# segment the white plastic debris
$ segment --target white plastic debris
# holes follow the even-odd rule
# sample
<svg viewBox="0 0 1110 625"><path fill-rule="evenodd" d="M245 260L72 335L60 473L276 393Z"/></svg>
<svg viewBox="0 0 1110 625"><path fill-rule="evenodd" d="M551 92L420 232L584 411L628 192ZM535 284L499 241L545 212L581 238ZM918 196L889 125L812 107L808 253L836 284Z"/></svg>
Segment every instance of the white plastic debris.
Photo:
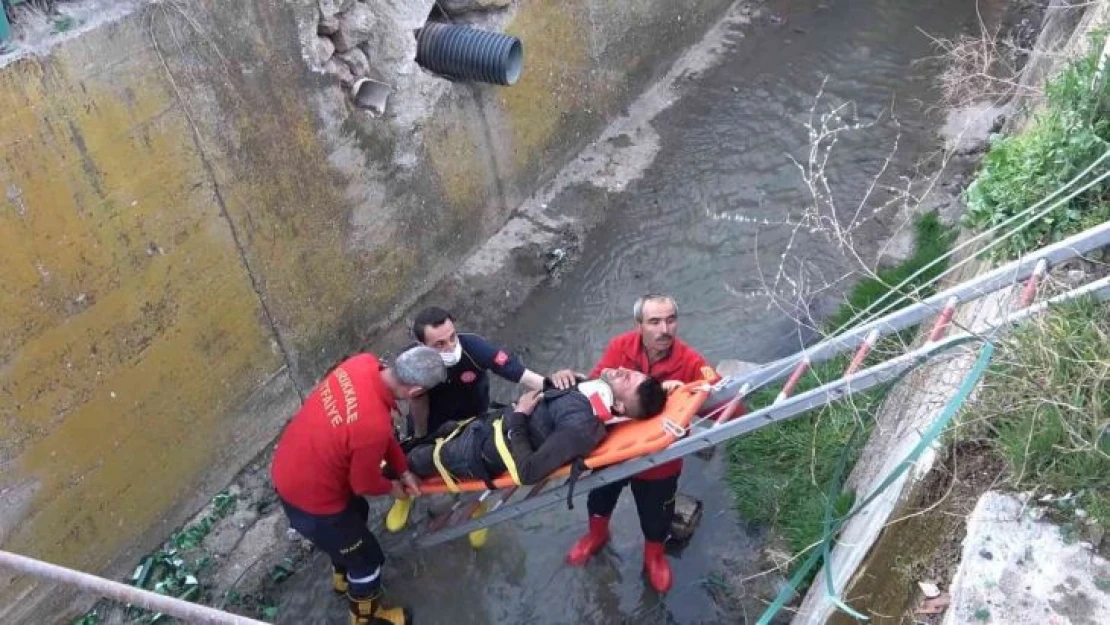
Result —
<svg viewBox="0 0 1110 625"><path fill-rule="evenodd" d="M932 599L940 596L941 592L939 588L935 583L922 581L917 584L926 598Z"/></svg>

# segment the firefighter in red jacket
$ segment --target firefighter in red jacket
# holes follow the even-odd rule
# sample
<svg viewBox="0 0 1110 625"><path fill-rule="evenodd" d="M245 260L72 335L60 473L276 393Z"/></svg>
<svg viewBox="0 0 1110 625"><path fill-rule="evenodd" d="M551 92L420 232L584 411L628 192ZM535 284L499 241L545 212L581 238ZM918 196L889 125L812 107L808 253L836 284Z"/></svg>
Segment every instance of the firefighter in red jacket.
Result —
<svg viewBox="0 0 1110 625"><path fill-rule="evenodd" d="M418 479L408 470L405 456L393 433L391 413L397 399L409 399L444 381L447 372L437 351L421 345L401 353L391 367L384 367L374 355L363 353L344 360L321 381L286 427L276 447L270 476L292 527L330 557L333 567L333 589L348 596L351 625L404 625L412 620L406 608L384 608L381 604L381 569L385 556L367 525L369 510L364 496L390 495L397 497L419 495ZM399 480L391 480L383 475L382 461Z"/></svg>
<svg viewBox="0 0 1110 625"><path fill-rule="evenodd" d="M638 474L634 477L595 489L588 494L589 531L573 545L567 556L568 563L577 566L583 565L608 542L610 517L625 486L631 484L645 541L644 570L652 587L659 592L666 592L672 586L672 573L664 552L664 543L670 531L682 460L678 459ZM645 295L634 304L635 329L613 338L589 376L595 378L602 369L623 367L639 371L663 381L668 391L686 383L702 380L715 382L720 378L699 353L677 338L677 305L672 297L660 295ZM552 377L562 381L569 372L562 371Z"/></svg>

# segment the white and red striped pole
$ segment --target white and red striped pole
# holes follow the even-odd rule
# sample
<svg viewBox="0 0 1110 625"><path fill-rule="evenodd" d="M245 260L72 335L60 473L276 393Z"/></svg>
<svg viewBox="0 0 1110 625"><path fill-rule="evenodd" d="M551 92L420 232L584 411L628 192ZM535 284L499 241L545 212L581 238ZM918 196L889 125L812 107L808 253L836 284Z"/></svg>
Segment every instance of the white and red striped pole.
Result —
<svg viewBox="0 0 1110 625"><path fill-rule="evenodd" d="M788 398L793 392L798 383L807 371L810 365L810 359L808 354L803 354L801 360L793 371L774 402L774 404L778 404Z"/></svg>
<svg viewBox="0 0 1110 625"><path fill-rule="evenodd" d="M950 326L958 301L957 297L951 297L946 302L935 322L928 337L927 342L932 343L942 338L945 334Z"/></svg>
<svg viewBox="0 0 1110 625"><path fill-rule="evenodd" d="M721 425L730 421L737 416L741 416L747 412L742 402L742 398L747 394L750 389L750 384L744 383L736 395L726 406L722 413L718 418L714 427Z"/></svg>
<svg viewBox="0 0 1110 625"><path fill-rule="evenodd" d="M855 373L863 363L868 354L877 342L880 334L878 329L873 329L866 337L855 353L850 363L844 372L843 376L848 377Z"/></svg>
<svg viewBox="0 0 1110 625"><path fill-rule="evenodd" d="M1035 298L1039 283L1045 274L1047 269L1047 264L1046 260L1042 258L1037 263L1033 272L1027 280L1022 290L1018 304L1018 310L1023 309L1029 306Z"/></svg>

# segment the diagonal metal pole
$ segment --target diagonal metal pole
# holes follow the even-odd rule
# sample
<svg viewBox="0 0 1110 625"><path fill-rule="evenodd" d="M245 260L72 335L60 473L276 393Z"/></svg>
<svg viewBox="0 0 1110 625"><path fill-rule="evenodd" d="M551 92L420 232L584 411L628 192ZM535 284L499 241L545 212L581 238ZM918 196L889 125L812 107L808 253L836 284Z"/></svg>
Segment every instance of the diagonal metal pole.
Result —
<svg viewBox="0 0 1110 625"><path fill-rule="evenodd" d="M925 345L917 349L846 377L828 383L730 422L697 430L662 451L647 457L629 461L591 473L579 480L576 487L578 493L585 493L595 488L618 481L660 464L706 449L774 423L781 422L800 415L812 409L841 399L853 393L865 391L891 381L937 354L980 339L965 331ZM417 546L429 547L458 538L473 531L518 517L565 500L568 486L566 482L549 488L541 494L494 511L478 519L418 539ZM1050 306L1085 295L1091 295L1103 302L1110 298L1110 276L1012 313L998 321L998 328L1003 329L1042 313Z"/></svg>
<svg viewBox="0 0 1110 625"><path fill-rule="evenodd" d="M164 613L175 617L187 623L198 623L208 625L267 625L259 621L110 580L93 575L5 551L0 550L0 567L7 568L22 574L74 586L82 591L141 607L151 611Z"/></svg>

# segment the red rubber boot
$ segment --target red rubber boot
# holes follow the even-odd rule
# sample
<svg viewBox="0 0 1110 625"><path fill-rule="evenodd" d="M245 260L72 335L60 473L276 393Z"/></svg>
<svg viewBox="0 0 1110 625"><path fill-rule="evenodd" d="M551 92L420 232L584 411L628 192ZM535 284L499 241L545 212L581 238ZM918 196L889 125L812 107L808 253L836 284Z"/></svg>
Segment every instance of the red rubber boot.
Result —
<svg viewBox="0 0 1110 625"><path fill-rule="evenodd" d="M601 550L608 541L610 536L609 529L609 517L590 515L589 520L589 531L574 544L567 555L567 562L574 566L582 566L596 553Z"/></svg>
<svg viewBox="0 0 1110 625"><path fill-rule="evenodd" d="M664 542L646 542L644 552L644 571L651 585L657 592L665 593L671 588L673 580L672 571L664 552Z"/></svg>

